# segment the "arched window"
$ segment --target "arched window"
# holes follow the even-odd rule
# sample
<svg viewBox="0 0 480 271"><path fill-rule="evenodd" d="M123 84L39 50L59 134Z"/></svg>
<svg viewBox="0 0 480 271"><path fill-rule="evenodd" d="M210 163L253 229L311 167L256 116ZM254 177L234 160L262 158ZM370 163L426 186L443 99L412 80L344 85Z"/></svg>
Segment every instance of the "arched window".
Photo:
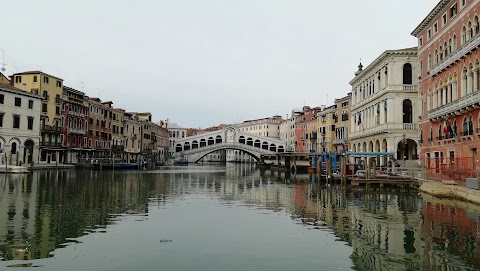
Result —
<svg viewBox="0 0 480 271"><path fill-rule="evenodd" d="M406 98L403 102L403 123L413 123L413 119L412 104L411 100L407 99Z"/></svg>
<svg viewBox="0 0 480 271"><path fill-rule="evenodd" d="M473 118L471 115L468 123L468 127L469 135L473 135L474 127L473 122Z"/></svg>
<svg viewBox="0 0 480 271"><path fill-rule="evenodd" d="M461 45L463 45L467 40L467 31L465 26L463 26L461 33L462 37L462 41Z"/></svg>
<svg viewBox="0 0 480 271"><path fill-rule="evenodd" d="M442 126L440 123L438 130L438 140L442 140Z"/></svg>
<svg viewBox="0 0 480 271"><path fill-rule="evenodd" d="M403 83L404 85L408 85L412 84L412 65L409 63L407 63L403 65Z"/></svg>
<svg viewBox="0 0 480 271"><path fill-rule="evenodd" d="M432 142L433 140L433 129L434 128L430 127L430 134L429 141Z"/></svg>
<svg viewBox="0 0 480 271"><path fill-rule="evenodd" d="M15 142L14 141L11 145L11 154L16 154L17 152L17 143Z"/></svg>
<svg viewBox="0 0 480 271"><path fill-rule="evenodd" d="M463 136L465 136L469 134L468 129L468 122L466 116L463 121Z"/></svg>

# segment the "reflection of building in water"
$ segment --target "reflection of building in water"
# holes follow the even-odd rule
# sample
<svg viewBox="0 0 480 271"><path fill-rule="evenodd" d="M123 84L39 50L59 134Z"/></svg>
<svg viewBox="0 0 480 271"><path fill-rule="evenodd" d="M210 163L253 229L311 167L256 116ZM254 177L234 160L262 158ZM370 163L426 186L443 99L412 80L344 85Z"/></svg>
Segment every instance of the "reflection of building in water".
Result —
<svg viewBox="0 0 480 271"><path fill-rule="evenodd" d="M36 172L32 174L20 176L8 175L0 187L0 258L7 260L29 260L49 257L51 252L67 243L66 238L75 238L85 235L85 232L94 232L98 228L103 228L112 223L112 219L125 213L130 214L147 214L150 193L166 194L167 186L164 181L153 176L141 177L148 181L138 182L138 174L116 174L112 173L88 172L91 176L86 175L81 171L49 171L47 172Z"/></svg>
<svg viewBox="0 0 480 271"><path fill-rule="evenodd" d="M421 221L420 216L419 196L413 194L407 195L382 194L372 193L364 193L363 198L359 198L356 203L350 206L351 214L351 223L353 230L352 240L351 240L353 251L352 258L355 264L365 270L420 270L418 258L421 255L419 250L422 246L420 234Z"/></svg>
<svg viewBox="0 0 480 271"><path fill-rule="evenodd" d="M473 263L476 268L480 268L480 238L479 215L480 208L476 205L477 212L468 212L463 208L456 206L458 202L447 200L441 200L425 195L428 200L423 202L423 206L424 221L421 230L423 235L426 236L425 241L425 253L433 256L425 259L424 265L433 267L448 266L461 266L463 261L466 260ZM444 254L452 254L457 256L455 261L452 263L450 258L446 258Z"/></svg>

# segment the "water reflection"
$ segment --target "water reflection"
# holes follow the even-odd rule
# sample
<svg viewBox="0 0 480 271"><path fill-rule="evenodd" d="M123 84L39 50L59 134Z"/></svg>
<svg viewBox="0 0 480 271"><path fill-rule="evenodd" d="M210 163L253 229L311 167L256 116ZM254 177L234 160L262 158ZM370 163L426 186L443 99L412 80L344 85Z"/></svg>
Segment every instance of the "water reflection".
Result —
<svg viewBox="0 0 480 271"><path fill-rule="evenodd" d="M347 187L319 183L313 175L292 176L281 172L261 171L250 165L225 166L225 167L192 167L170 168L153 172L44 171L22 176L11 175L2 177L0 184L0 257L3 261L40 259L51 257L54 251L74 242L78 242L78 238L92 232L109 232L109 225L122 222L123 217L138 216L138 220L148 219L150 208L166 208L185 197L193 195L209 196L229 208L247 207L258 213L286 212L301 228L330 232L340 241L352 247L351 258L353 270L472 270L480 267L480 233L478 220L480 207L448 200L441 200L412 191L389 190L377 191L364 191Z"/></svg>

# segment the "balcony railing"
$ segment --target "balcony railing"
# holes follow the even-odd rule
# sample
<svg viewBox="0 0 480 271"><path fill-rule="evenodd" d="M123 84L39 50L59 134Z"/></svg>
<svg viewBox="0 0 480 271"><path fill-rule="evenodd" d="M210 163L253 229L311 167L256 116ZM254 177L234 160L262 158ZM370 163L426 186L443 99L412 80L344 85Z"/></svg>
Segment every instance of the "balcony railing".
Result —
<svg viewBox="0 0 480 271"><path fill-rule="evenodd" d="M86 129L74 128L68 127L67 132L68 133L73 134L71 133L76 134L80 134L84 135L88 132L87 131Z"/></svg>
<svg viewBox="0 0 480 271"><path fill-rule="evenodd" d="M55 99L55 103L60 104L62 103L62 99L60 97L56 97Z"/></svg>
<svg viewBox="0 0 480 271"><path fill-rule="evenodd" d="M333 142L334 145L341 145L345 144L345 139L334 139Z"/></svg>
<svg viewBox="0 0 480 271"><path fill-rule="evenodd" d="M41 132L44 133L60 133L60 128L58 127L53 126L49 125L44 125L46 126L41 127Z"/></svg>
<svg viewBox="0 0 480 271"><path fill-rule="evenodd" d="M465 109L476 104L480 104L480 91L475 91L475 92L467 94L467 95L449 103L442 106L429 111L428 111L427 115L429 119L434 119L442 117L451 113Z"/></svg>
<svg viewBox="0 0 480 271"><path fill-rule="evenodd" d="M417 93L418 91L418 86L416 85L409 84L407 85L389 85L387 86L383 89L364 99L352 106L351 110L353 110L362 106L378 98L386 93Z"/></svg>
<svg viewBox="0 0 480 271"><path fill-rule="evenodd" d="M40 143L41 147L62 147L62 144L59 142L42 142Z"/></svg>
<svg viewBox="0 0 480 271"><path fill-rule="evenodd" d="M83 117L86 115L82 113L81 112L69 111L68 111L68 114L74 116Z"/></svg>
<svg viewBox="0 0 480 271"><path fill-rule="evenodd" d="M386 123L379 125L368 128L363 129L365 130L355 132L351 132L349 135L349 139L353 139L366 137L375 135L380 134L388 133L389 131L396 130L408 130L413 132L416 128L418 124L403 123L399 123L397 124L393 123L387 124L389 123ZM411 128L413 129L405 129L405 127Z"/></svg>
<svg viewBox="0 0 480 271"><path fill-rule="evenodd" d="M430 75L435 75L448 67L464 56L471 52L473 50L477 48L480 44L480 35L476 33L476 35L466 42L456 50L442 60L430 69Z"/></svg>

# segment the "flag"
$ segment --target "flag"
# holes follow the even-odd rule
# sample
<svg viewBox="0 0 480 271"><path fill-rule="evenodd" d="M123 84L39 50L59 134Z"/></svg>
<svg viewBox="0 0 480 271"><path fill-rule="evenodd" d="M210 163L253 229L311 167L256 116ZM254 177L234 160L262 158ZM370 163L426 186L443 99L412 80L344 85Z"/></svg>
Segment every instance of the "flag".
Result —
<svg viewBox="0 0 480 271"><path fill-rule="evenodd" d="M444 117L444 123L443 132L443 136L446 137L448 132L447 121L446 117L445 119Z"/></svg>
<svg viewBox="0 0 480 271"><path fill-rule="evenodd" d="M361 113L359 113L358 118L357 126L358 125L362 124L361 123Z"/></svg>

